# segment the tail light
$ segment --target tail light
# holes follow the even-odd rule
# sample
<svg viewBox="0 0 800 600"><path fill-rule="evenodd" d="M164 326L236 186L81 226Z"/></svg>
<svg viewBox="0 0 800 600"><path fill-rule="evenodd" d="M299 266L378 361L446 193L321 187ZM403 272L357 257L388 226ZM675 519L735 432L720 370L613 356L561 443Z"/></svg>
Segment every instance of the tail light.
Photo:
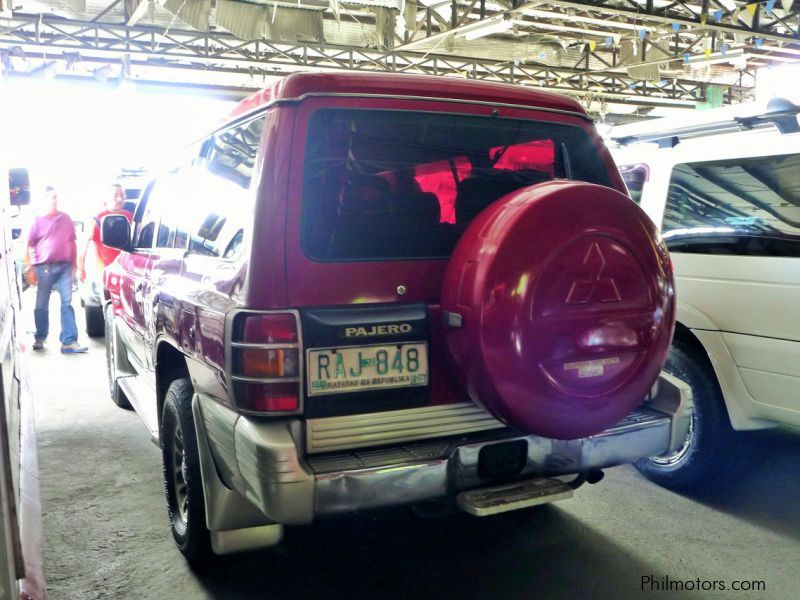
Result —
<svg viewBox="0 0 800 600"><path fill-rule="evenodd" d="M238 408L246 412L263 413L293 413L300 410L301 376L302 370L298 316L287 312L271 313L243 311L235 314L231 322L229 342L230 372L234 398Z"/></svg>

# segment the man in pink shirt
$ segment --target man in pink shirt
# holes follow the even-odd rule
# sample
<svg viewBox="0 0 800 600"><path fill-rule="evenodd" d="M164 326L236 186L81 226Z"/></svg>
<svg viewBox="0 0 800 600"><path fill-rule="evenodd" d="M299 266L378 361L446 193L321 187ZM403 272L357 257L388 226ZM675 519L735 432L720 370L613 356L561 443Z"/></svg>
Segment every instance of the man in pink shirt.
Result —
<svg viewBox="0 0 800 600"><path fill-rule="evenodd" d="M49 212L36 218L29 232L28 241L28 254L31 258L33 266L27 273L32 284L37 282L37 295L34 312L36 330L33 350L42 350L49 331L49 302L51 290L55 285L60 296L61 306L61 352L67 354L87 352L87 348L77 343L78 334L72 302L72 282L77 263L76 236L72 219L66 213L58 211L58 197L54 188L47 186L44 191L49 205Z"/></svg>

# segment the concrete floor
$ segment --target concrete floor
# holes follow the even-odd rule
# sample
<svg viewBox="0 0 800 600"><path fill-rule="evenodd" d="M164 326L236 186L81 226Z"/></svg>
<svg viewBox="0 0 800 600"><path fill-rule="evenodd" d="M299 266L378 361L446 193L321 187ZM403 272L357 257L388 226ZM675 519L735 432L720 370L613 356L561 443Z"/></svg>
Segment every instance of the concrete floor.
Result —
<svg viewBox="0 0 800 600"><path fill-rule="evenodd" d="M582 487L573 499L554 505L483 519L459 513L423 521L403 509L320 522L312 526L289 529L281 547L244 555L223 557L207 573L192 573L173 545L167 523L159 454L135 413L119 409L107 397L103 342L84 338L91 351L83 356L62 356L53 341L43 353L28 352L29 371L35 395L44 519L46 574L50 599L128 598L500 598L624 598L644 596L692 598L796 598L800 576L800 460L800 437L774 431L741 437L748 459L725 484L693 496L677 495L646 482L630 467L613 468L599 485ZM766 592L693 593L641 592L644 576L660 579L721 581L729 586L735 580L763 580ZM30 328L33 299L26 296L22 328Z"/></svg>

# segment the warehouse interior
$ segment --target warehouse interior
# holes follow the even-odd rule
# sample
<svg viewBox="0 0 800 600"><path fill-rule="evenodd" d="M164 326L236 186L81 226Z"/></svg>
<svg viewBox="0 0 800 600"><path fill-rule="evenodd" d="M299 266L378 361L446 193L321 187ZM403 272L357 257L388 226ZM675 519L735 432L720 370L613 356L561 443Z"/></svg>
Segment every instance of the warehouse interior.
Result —
<svg viewBox="0 0 800 600"><path fill-rule="evenodd" d="M122 336L85 335L90 327L77 290L73 297L82 355L62 356L57 349L58 293L50 297L50 341L43 353L34 348L36 284L23 291L27 232L45 206L45 186L54 186L80 241L93 231L93 217L103 208L110 184L136 189L136 200L153 188L153 177L172 177L177 158L206 144L217 128L250 118L250 105L237 105L294 74L433 76L427 85L500 84L567 97L576 109L546 109L582 118L603 137L623 175L609 179L640 202L641 184L671 184L656 168L662 150L688 147L686 161L726 160L735 147L707 152L691 143L722 123L723 131L752 132L761 159L765 128L781 138L775 153L800 155L800 3L795 0L26 0L0 0L0 169L25 167L29 206L12 202L4 214L12 287L19 286L19 303L1 294L14 317L3 317L2 337L14 335L2 373L7 407L0 420L15 462L14 439L22 445L22 475L0 473L4 521L0 591L21 598L420 598L424 597L529 598L632 598L681 590L687 598L792 598L799 579L791 559L800 548L800 531L794 508L799 500L800 398L785 391L800 354L796 328L787 316L784 333L766 333L784 352L774 368L784 377L778 402L756 402L786 420L745 413L729 464L720 463L715 483L680 491L656 485L630 463L581 473L572 499L479 519L445 502L432 501L316 518L313 525L285 526L280 544L236 554L223 552L198 566L175 549L163 497L168 463L162 463L162 442L142 425L138 410L120 410L109 368ZM800 225L796 174L768 176L745 167L736 177L752 176L713 232L726 234L739 226L763 226L766 238L784 240L742 260L781 260L781 278L750 276L758 290L726 297L721 285L704 301L734 312L788 311L800 287L797 253ZM653 154L637 152L651 120L661 118L668 133L652 135ZM199 262L200 299L206 301L221 289ZM755 345L742 352L759 373L771 356ZM226 332L223 363L250 341ZM25 486L26 468L39 491L9 499L6 488ZM391 281L399 301L420 301L404 281ZM602 253L594 283L608 281L619 297ZM679 309L676 337L697 329L710 338L712 326L683 326ZM564 178L573 178L565 144L548 151L564 160ZM315 298L338 287L334 276L313 285ZM451 159L445 173L460 184L462 165ZM574 362L570 368L590 378L597 365ZM731 189L698 168L695 178L707 175L718 195ZM436 319L455 329L462 316L445 312ZM699 227L710 210L701 201L692 213ZM745 243L732 243L718 253L742 256ZM686 280L706 281L713 277L697 267ZM391 302L354 294L350 304ZM710 350L703 368L724 370ZM733 281L742 272L724 269L712 275ZM516 112L520 103L496 99L496 106ZM441 275L434 268L418 280L427 284ZM8 397L19 394L17 417ZM720 339L742 332L720 328ZM236 378L228 364L218 376ZM668 266L681 276L681 258ZM681 199L701 188L687 185ZM748 338L766 335L755 325ZM679 215L660 206L654 214ZM223 314L224 301L208 309ZM303 341L293 341L303 361ZM586 252L584 267L597 257Z"/></svg>

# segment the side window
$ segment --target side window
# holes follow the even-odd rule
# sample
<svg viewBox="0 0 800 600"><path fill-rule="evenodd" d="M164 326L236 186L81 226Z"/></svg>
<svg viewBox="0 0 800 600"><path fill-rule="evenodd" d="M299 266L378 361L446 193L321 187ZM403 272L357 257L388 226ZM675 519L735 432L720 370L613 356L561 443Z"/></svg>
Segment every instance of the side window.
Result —
<svg viewBox="0 0 800 600"><path fill-rule="evenodd" d="M142 200L145 204L142 217L137 228L134 244L134 248L147 249L152 248L156 229L160 220L155 210L155 204L151 200L153 194L149 194ZM151 186L150 191L152 192L155 188Z"/></svg>
<svg viewBox="0 0 800 600"><path fill-rule="evenodd" d="M185 213L188 209L187 203L183 201L181 185L182 178L180 174L172 174L159 179L150 194L150 202L157 206L160 217L155 244L156 248L173 248L176 236L176 230L182 217L181 212Z"/></svg>
<svg viewBox="0 0 800 600"><path fill-rule="evenodd" d="M180 162L182 166L152 183L145 192L146 200L145 215L141 222L141 236L144 242L148 242L150 248L154 244L156 248L168 249L175 248L186 249L188 244L185 229L182 225L194 208L194 194L192 193L191 178L192 165L198 161L201 151L201 144L195 144L187 149ZM151 222L153 231L149 231Z"/></svg>
<svg viewBox="0 0 800 600"><path fill-rule="evenodd" d="M251 186L264 120L262 116L214 134L208 141L208 153L205 161L193 167L191 177L192 181L190 193L194 200L190 214L182 215L181 225L175 233L175 247L188 247L188 253L205 256L229 259L237 258L243 250L245 235L253 215L254 193Z"/></svg>
<svg viewBox="0 0 800 600"><path fill-rule="evenodd" d="M794 154L681 164L674 168L670 182L662 227L663 235L670 249L682 252L782 256L800 256L800 179L796 176L800 171L800 154Z"/></svg>
<svg viewBox="0 0 800 600"><path fill-rule="evenodd" d="M179 175L169 174L159 178L148 187L144 200L145 206L136 237L135 248L172 248L174 244L177 224L181 218L181 208L185 213L186 207L181 207L180 196Z"/></svg>
<svg viewBox="0 0 800 600"><path fill-rule="evenodd" d="M649 179L649 168L644 164L635 164L631 165L622 165L619 167L620 173L628 189L630 196L637 204L641 204L641 198L643 191L644 185Z"/></svg>

